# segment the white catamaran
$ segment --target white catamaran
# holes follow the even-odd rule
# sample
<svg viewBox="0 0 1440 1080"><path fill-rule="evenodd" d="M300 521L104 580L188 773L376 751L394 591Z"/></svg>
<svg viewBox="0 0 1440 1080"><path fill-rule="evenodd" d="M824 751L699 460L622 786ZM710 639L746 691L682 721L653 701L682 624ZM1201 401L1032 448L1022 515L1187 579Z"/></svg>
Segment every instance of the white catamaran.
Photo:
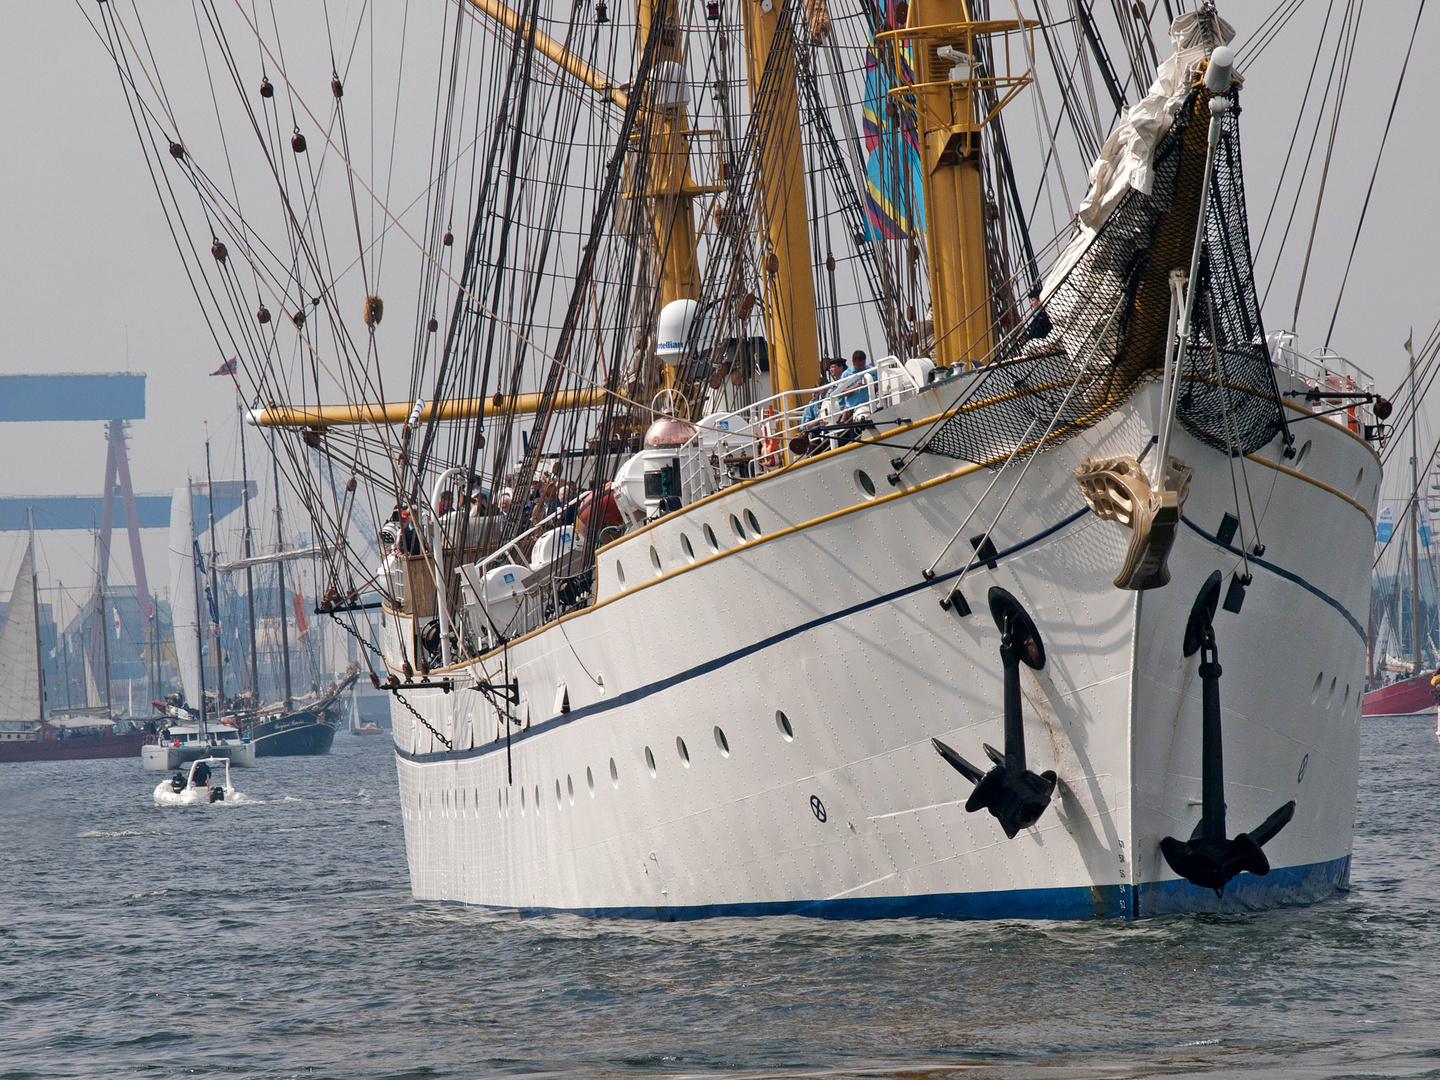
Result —
<svg viewBox="0 0 1440 1080"><path fill-rule="evenodd" d="M1102 145L1090 125L1090 192L1050 246L1035 248L1001 118L1007 102L1031 92L1050 36L1090 29L1004 8L959 0L841 6L838 0L639 1L635 11L467 0L450 5L423 228L390 211L379 178L361 176L342 58L329 51L329 101L309 97L318 79L282 65L277 28L240 25L259 45L240 59L215 35L247 119L229 130L257 142L281 199L284 238L264 239L252 204L231 193L219 151L159 101L113 4L99 14L154 167L187 180L167 207L200 225L180 243L227 349L241 349L254 423L283 430L282 463L310 511L328 585L320 606L363 642L376 684L389 688L412 889L417 897L525 909L662 918L798 913L828 917L1125 917L1306 902L1345 885L1349 873L1379 460L1367 404L1324 418L1299 402L1327 373L1265 332L1254 287L1241 166L1233 32L1208 3L1177 17L1163 63L1138 16L1123 42L1143 98L1132 102L1102 48L1076 55L1098 67L1122 117ZM386 401L379 268L361 222L371 204L422 256L407 399ZM821 384L821 361L861 334L884 347ZM383 542L378 570L356 535L356 505L368 505ZM344 228L360 234L359 282L332 250ZM1088 115L1077 90L1063 116Z"/></svg>

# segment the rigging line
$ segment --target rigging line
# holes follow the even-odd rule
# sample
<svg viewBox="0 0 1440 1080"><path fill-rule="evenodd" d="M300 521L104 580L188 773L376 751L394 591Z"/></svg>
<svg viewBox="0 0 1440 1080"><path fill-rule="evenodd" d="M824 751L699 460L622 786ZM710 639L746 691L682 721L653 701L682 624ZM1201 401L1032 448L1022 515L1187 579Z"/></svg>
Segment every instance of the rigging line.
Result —
<svg viewBox="0 0 1440 1080"><path fill-rule="evenodd" d="M1279 199L1281 190L1303 121L1304 114L1313 84L1330 18L1336 0L1329 0L1320 38L1317 42L1315 53L1302 101L1299 109L1287 152L1279 177L1276 182L1271 204L1262 232L1255 248L1257 256L1263 248L1270 224Z"/></svg>
<svg viewBox="0 0 1440 1080"><path fill-rule="evenodd" d="M523 345L545 359L557 362L555 357L542 348L528 336L477 298L435 260L428 251L391 212L387 206L357 173L356 178L360 185L375 202L394 227L421 252L423 257L437 266L441 274L448 280L482 312ZM282 65L277 64L277 72L300 104L301 108L314 123L315 119L302 96L295 92L288 76ZM251 27L262 47L270 56L272 63L276 63L276 59L259 35L255 27ZM342 164L353 172L353 165L341 155ZM249 19L241 8L242 19L249 25ZM333 144L328 133L323 133L327 143Z"/></svg>
<svg viewBox="0 0 1440 1080"><path fill-rule="evenodd" d="M102 37L80 0L76 0L77 5L95 33L102 41L116 66L133 126L142 149L149 173L173 240L190 284L217 350L223 354L225 350L205 304L175 224L170 209L173 204L179 217L178 203L164 170L160 168L160 177L164 177L165 191L161 189L160 179L156 176L156 167L159 163L159 149L153 146L153 138L147 143L146 136L148 128L143 129L136 111L139 92L130 69L128 57L120 47L110 24L118 19L113 7L107 4L102 10L101 20L106 32ZM181 224L197 267L201 266L188 230L184 230ZM228 325L222 322L226 335L230 337ZM170 202L166 201L166 190L170 195ZM109 19L104 14L104 10L109 10ZM150 158L152 149L155 153L155 159ZM210 286L206 278L207 291Z"/></svg>
<svg viewBox="0 0 1440 1080"><path fill-rule="evenodd" d="M1332 118L1332 123L1311 228L1296 295L1291 328L1292 334L1296 328L1314 242L1328 179L1328 175L1351 68L1365 1L1359 0L1343 69L1341 73Z"/></svg>
<svg viewBox="0 0 1440 1080"><path fill-rule="evenodd" d="M1088 371L1089 360L1078 366L1075 378L1063 399L1051 418L1045 432L1038 441L992 521L975 548L976 553L982 551L990 540L993 532L1031 467L1038 458L1076 389ZM961 586L976 560L967 559L954 583L946 595L945 600L953 604L953 598L959 594ZM1104 328L1096 339L1094 348L1098 346L1124 305L1122 295ZM979 500L971 511L971 517L979 509ZM950 543L955 542L953 537Z"/></svg>
<svg viewBox="0 0 1440 1080"><path fill-rule="evenodd" d="M1420 0L1415 21L1399 75L1369 183L1356 228L1324 344L1325 349L1329 346L1358 244L1370 203L1379 169L1405 78L1416 35L1425 6L1425 0Z"/></svg>
<svg viewBox="0 0 1440 1080"><path fill-rule="evenodd" d="M1346 5L1343 13L1331 62L1328 69L1325 89L1317 112L1309 146L1290 210L1261 303L1263 307L1268 300L1268 294L1278 274L1280 264L1304 189L1309 169L1318 141L1318 136L1324 120L1325 109L1342 67L1341 57L1344 52L1351 27L1351 16L1355 0L1346 0Z"/></svg>

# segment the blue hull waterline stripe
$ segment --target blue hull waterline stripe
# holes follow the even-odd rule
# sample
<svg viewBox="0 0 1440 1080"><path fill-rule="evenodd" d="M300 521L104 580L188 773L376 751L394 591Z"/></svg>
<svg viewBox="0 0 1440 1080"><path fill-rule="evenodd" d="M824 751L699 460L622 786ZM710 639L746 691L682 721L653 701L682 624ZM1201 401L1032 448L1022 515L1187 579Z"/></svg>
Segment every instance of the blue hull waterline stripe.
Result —
<svg viewBox="0 0 1440 1080"><path fill-rule="evenodd" d="M1296 574L1273 563L1244 552L1240 549L1228 544L1221 544L1217 537L1201 528L1188 518L1182 515L1182 521L1193 531L1206 540L1238 556L1248 559L1249 563L1259 566L1305 590L1320 599L1343 616L1363 641L1367 640L1366 629L1355 616L1336 599Z"/></svg>
<svg viewBox="0 0 1440 1080"><path fill-rule="evenodd" d="M1003 891L691 905L576 908L520 908L524 915L572 914L593 918L625 918L666 921L687 921L712 918L794 915L837 920L870 920L886 918L943 918L985 920L1076 920L1096 918L1129 918L1187 912L1240 912L1322 900L1348 884L1349 856L1327 862L1273 869L1263 878L1244 872L1226 886L1223 898L1182 880L1141 883L1137 890L1129 884Z"/></svg>
<svg viewBox="0 0 1440 1080"><path fill-rule="evenodd" d="M579 720L625 706L723 668L753 654L828 624L901 599L958 577L965 571L986 566L985 561L976 559L969 564L889 593L875 597L783 630L753 643L647 684L575 709L511 735L512 744ZM413 763L424 764L467 760L503 750L506 743L497 741L465 750L416 753L395 747L396 756ZM1335 599L1297 575L1273 563L1250 555L1249 561L1306 590L1339 612L1364 639L1365 631L1356 618ZM1083 507L1043 530L996 553L994 559L998 562L1029 548L1071 525L1090 513L1089 507ZM1202 529L1189 519L1181 517L1185 524L1202 538L1238 556L1243 555L1240 550L1229 545L1221 545L1216 537Z"/></svg>

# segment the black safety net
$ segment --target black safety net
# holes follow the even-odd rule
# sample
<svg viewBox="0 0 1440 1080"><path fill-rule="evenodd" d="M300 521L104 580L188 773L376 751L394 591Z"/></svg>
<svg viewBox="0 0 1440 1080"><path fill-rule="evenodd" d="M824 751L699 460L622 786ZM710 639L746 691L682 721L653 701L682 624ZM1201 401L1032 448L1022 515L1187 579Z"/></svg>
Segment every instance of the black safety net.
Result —
<svg viewBox="0 0 1440 1080"><path fill-rule="evenodd" d="M1163 369L1170 304L1170 272L1189 271L1205 163L1210 93L1199 87L1188 98L1154 153L1152 192L1128 191L1064 278L1049 289L1031 320L1000 344L994 361L974 376L953 414L938 427L923 448L940 455L994 465L1044 440L1049 446L1091 427L1128 400L1140 381L1158 376ZM1249 453L1267 444L1284 429L1283 415L1266 347L1250 258L1239 144L1237 106L1224 116L1206 216L1205 236L1178 413L1188 432L1213 447Z"/></svg>

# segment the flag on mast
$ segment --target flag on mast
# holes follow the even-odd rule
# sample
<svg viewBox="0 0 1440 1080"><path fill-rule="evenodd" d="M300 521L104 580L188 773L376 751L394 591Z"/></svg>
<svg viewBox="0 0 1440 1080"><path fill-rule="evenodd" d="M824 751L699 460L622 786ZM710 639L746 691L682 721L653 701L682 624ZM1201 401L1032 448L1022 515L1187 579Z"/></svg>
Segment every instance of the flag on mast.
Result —
<svg viewBox="0 0 1440 1080"><path fill-rule="evenodd" d="M1413 358L1413 325L1404 345L1407 354Z"/></svg>
<svg viewBox="0 0 1440 1080"><path fill-rule="evenodd" d="M211 373L211 377L218 376L227 376L236 375L238 368L238 357L232 357L221 365L217 370Z"/></svg>

